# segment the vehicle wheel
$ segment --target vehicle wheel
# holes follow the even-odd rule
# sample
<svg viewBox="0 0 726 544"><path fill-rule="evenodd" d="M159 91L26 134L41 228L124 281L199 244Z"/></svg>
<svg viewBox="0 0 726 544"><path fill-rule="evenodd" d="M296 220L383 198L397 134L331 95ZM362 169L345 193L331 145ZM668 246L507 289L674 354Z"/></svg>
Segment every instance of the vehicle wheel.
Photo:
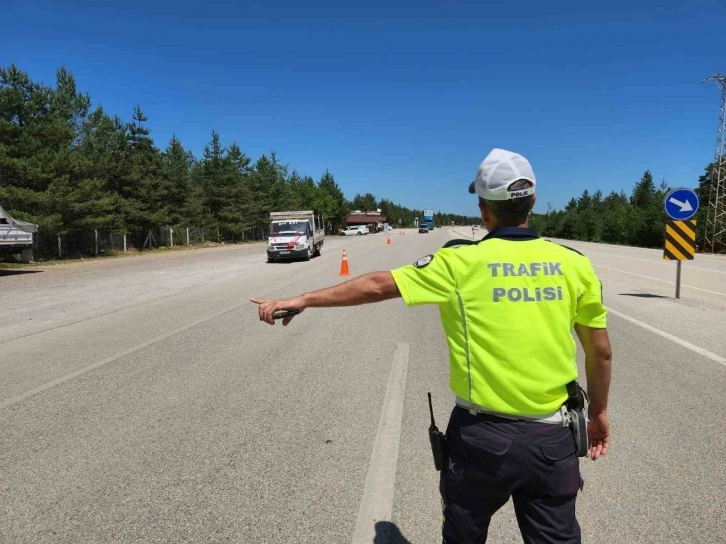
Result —
<svg viewBox="0 0 726 544"><path fill-rule="evenodd" d="M358 236L362 235L362 233L360 232L358 232L357 235Z"/></svg>
<svg viewBox="0 0 726 544"><path fill-rule="evenodd" d="M315 256L317 257L321 256L322 250L322 244L319 244L316 249Z"/></svg>
<svg viewBox="0 0 726 544"><path fill-rule="evenodd" d="M306 255L305 260L309 262L313 255L313 246L309 246Z"/></svg>

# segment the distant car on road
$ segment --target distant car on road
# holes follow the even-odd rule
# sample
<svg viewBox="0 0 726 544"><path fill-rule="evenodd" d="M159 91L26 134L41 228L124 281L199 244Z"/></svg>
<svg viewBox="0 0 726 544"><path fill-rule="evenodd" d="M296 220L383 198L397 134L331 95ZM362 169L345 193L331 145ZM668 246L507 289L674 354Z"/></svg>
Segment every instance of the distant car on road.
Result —
<svg viewBox="0 0 726 544"><path fill-rule="evenodd" d="M428 233L429 231L429 229L427 225L421 225L419 228L418 232L421 233Z"/></svg>
<svg viewBox="0 0 726 544"><path fill-rule="evenodd" d="M352 226L348 227L341 232L341 235L345 236L360 235L365 235L369 234L369 230L367 226L362 225L360 226Z"/></svg>

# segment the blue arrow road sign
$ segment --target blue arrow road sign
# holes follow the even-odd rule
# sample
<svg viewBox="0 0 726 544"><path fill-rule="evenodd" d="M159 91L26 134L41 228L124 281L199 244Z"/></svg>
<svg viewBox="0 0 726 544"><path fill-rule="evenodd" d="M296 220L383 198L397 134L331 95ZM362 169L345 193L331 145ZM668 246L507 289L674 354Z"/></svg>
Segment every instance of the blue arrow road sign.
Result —
<svg viewBox="0 0 726 544"><path fill-rule="evenodd" d="M699 206L699 200L697 195L692 189L684 188L677 188L669 192L666 196L664 202L664 207L667 214L674 220L687 220L694 216L698 210Z"/></svg>

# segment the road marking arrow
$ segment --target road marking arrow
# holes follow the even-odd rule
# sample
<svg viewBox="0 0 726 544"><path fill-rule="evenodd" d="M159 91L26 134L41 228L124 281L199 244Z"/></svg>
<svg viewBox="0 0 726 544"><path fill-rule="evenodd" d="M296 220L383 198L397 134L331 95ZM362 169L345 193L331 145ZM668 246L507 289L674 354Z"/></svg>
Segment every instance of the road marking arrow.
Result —
<svg viewBox="0 0 726 544"><path fill-rule="evenodd" d="M693 208L689 201L682 202L672 197L668 201L680 207L680 211L683 212L693 211Z"/></svg>

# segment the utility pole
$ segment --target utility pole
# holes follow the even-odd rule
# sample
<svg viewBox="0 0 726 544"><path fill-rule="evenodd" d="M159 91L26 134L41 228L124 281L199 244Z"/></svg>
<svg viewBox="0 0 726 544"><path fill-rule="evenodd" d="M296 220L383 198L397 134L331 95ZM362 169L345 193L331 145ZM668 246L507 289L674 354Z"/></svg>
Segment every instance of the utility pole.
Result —
<svg viewBox="0 0 726 544"><path fill-rule="evenodd" d="M706 222L704 246L704 253L726 253L726 76L714 75L703 81L714 81L718 84L721 91L721 102L716 140L714 166L711 172L711 183L706 214Z"/></svg>

